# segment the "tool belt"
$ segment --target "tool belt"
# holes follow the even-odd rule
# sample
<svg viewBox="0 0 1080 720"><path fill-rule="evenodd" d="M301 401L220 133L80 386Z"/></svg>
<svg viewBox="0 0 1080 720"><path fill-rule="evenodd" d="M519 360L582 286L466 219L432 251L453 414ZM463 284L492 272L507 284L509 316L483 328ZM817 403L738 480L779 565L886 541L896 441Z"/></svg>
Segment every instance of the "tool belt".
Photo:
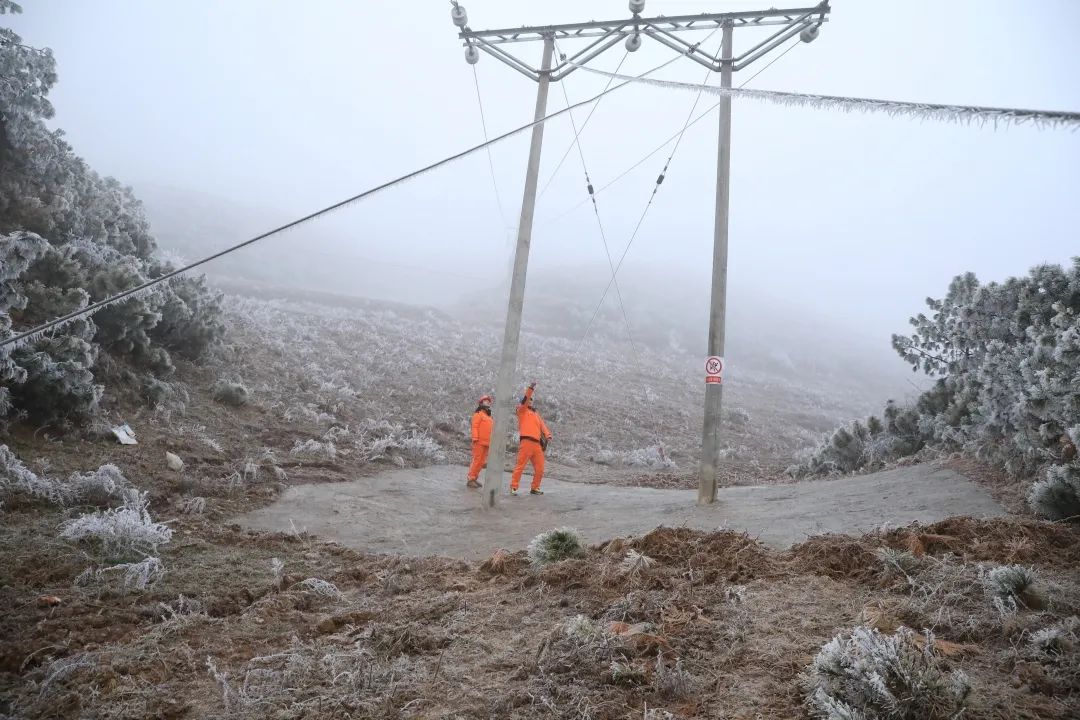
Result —
<svg viewBox="0 0 1080 720"><path fill-rule="evenodd" d="M542 451L546 451L546 448L548 444L548 439L543 437L537 438L530 436L519 436L519 442L527 440L540 444Z"/></svg>

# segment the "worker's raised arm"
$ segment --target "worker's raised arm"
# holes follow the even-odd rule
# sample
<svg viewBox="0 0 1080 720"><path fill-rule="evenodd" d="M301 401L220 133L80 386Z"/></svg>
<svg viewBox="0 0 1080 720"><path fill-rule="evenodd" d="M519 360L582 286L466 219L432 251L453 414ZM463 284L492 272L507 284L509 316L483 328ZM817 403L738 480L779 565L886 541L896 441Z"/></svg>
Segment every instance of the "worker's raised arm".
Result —
<svg viewBox="0 0 1080 720"><path fill-rule="evenodd" d="M534 391L536 383L534 381L528 385L522 398L521 403L523 405L527 404L532 398Z"/></svg>

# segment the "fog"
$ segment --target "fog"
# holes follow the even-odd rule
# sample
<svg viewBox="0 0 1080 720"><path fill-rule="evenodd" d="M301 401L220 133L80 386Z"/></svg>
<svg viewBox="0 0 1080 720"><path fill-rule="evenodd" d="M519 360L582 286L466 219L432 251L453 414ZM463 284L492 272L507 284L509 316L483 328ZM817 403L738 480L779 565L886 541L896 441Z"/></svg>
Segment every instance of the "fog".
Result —
<svg viewBox="0 0 1080 720"><path fill-rule="evenodd" d="M482 141L476 89L445 2L191 2L183 4L38 0L9 21L29 44L54 48L61 78L50 96L57 110L54 122L95 169L132 185L144 200L161 243L191 260ZM782 354L856 352L891 370L902 370L887 344L928 296L941 297L953 275L971 270L984 280L1001 280L1042 262L1065 262L1080 252L1076 231L1080 223L1080 133L1032 128L944 124L883 116L781 107L733 100L729 355L755 336ZM482 152L205 268L224 277L432 305L497 323L522 191L528 132L491 149L502 215ZM919 101L1066 110L1079 110L1080 5L1070 0L1026 4L1023 12L1003 0L893 3L837 0L817 42L800 45L752 80L747 87ZM630 319L691 328L704 318L711 259L717 125L715 113L688 130L619 276ZM573 151L538 202L526 302L539 309L564 300L592 307L610 275L601 237L586 195L581 162ZM682 127L694 96L651 87L629 86L603 99L580 142L594 184L604 185ZM623 0L527 2L467 0L473 29L626 16ZM476 68L488 129L493 136L532 120L536 85L484 54ZM597 199L611 254L621 255L669 151L664 149ZM567 117L547 126L540 180L544 187L573 137ZM646 15L753 9L767 3L648 1ZM639 74L672 57L670 50L648 41L621 69ZM607 79L577 71L563 85L572 103L600 92ZM655 76L701 83L705 70L683 59ZM736 30L736 54L763 39L767 30ZM738 86L776 56L776 52L734 76ZM562 87L552 86L549 112L566 106ZM596 66L612 70L624 53L614 48ZM537 65L540 45L514 46ZM687 352L704 351L704 322ZM604 311L618 311L612 294Z"/></svg>

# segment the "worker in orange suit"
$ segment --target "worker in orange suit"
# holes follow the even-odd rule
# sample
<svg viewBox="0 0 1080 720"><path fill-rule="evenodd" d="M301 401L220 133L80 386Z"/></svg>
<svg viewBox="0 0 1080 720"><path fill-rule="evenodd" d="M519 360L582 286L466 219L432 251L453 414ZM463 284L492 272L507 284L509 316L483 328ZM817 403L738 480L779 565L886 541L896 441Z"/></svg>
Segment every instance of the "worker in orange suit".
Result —
<svg viewBox="0 0 1080 720"><path fill-rule="evenodd" d="M493 422L491 415L491 405L492 399L490 395L483 395L478 402L478 406L473 414L471 423L472 460L467 477L467 488L477 488L482 487L478 481L479 473L486 464L489 451Z"/></svg>
<svg viewBox="0 0 1080 720"><path fill-rule="evenodd" d="M533 395L536 383L532 381L529 385L516 410L519 428L519 451L515 468L511 478L511 495L517 495L520 479L527 463L531 462L533 467L533 477L530 491L530 495L544 495L540 489L544 468L544 453L552 435L541 417L533 405Z"/></svg>

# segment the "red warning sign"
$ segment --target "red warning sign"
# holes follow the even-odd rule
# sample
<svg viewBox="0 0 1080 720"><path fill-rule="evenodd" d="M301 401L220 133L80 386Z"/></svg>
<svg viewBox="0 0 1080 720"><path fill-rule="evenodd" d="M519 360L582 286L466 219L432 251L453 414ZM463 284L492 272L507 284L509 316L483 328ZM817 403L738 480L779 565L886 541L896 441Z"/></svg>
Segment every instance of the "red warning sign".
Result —
<svg viewBox="0 0 1080 720"><path fill-rule="evenodd" d="M722 357L716 356L710 356L706 359L705 366L706 375L705 378L705 384L722 384L722 377L724 366L724 361Z"/></svg>

